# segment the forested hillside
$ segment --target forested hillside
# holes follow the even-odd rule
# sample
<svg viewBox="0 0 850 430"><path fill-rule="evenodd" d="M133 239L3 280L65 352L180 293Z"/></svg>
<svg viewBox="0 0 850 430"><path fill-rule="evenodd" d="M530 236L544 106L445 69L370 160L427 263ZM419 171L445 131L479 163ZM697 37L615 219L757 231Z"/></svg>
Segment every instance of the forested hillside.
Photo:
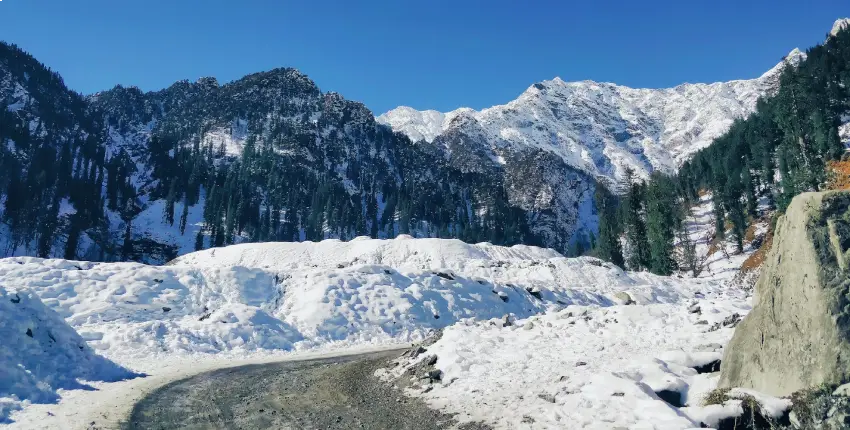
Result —
<svg viewBox="0 0 850 430"><path fill-rule="evenodd" d="M67 89L59 76L16 47L0 43L0 125L0 200L3 204L2 216L4 253L23 245L34 254L75 256L74 252L55 249L61 233L65 249L73 251L79 243L81 232L88 230L91 241L100 242L103 238L104 215L100 183L104 182L107 153L101 117L92 114L85 98Z"/></svg>
<svg viewBox="0 0 850 430"><path fill-rule="evenodd" d="M377 123L366 107L334 93L322 93L310 79L293 68L253 74L222 86L213 78L179 82L164 90L145 93L134 87L120 87L84 98L65 87L61 77L15 46L0 43L0 173L0 255L31 255L100 260L130 260L162 262L188 251L246 241L295 241L337 238L345 240L364 235L380 238L406 234L423 237L454 237L470 242L521 243L552 247L563 252L588 241L596 227L592 204L595 180L532 148L511 154L507 163L458 146L413 145L407 137Z"/></svg>
<svg viewBox="0 0 850 430"><path fill-rule="evenodd" d="M716 221L715 240L730 240L742 251L748 226L755 220L760 201L782 213L794 196L802 192L821 190L827 178L826 162L841 158L850 135L847 124L850 120L850 28L838 26L824 43L808 50L806 59L795 66L789 65L781 72L777 94L759 99L755 113L734 123L728 131L684 164L675 177L655 173L647 182L624 184L622 199L612 201L605 196L599 197L617 208L601 211L600 234L595 253L614 262L623 261L620 238L625 237L627 267L635 270L646 269L659 274L669 274L684 262L674 259L673 244L682 237L683 221L689 207L697 202L700 192L711 193Z"/></svg>

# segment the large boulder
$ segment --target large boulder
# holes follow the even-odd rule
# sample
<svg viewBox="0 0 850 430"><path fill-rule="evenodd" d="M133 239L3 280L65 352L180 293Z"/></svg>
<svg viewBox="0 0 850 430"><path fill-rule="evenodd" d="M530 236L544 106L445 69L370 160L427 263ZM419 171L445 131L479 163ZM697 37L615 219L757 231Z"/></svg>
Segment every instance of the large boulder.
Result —
<svg viewBox="0 0 850 430"><path fill-rule="evenodd" d="M785 215L778 219L774 240L757 283L753 309L737 328L732 339L726 348L721 368L720 387L747 387L776 396L785 396L802 389L822 384L838 384L846 382L850 376L850 251L850 192L804 193L794 198Z"/></svg>

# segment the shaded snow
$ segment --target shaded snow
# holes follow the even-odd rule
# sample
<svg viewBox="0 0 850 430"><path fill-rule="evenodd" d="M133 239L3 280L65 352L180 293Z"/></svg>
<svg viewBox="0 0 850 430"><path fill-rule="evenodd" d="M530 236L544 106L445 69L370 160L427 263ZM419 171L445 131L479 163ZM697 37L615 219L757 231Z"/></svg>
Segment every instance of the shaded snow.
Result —
<svg viewBox="0 0 850 430"><path fill-rule="evenodd" d="M90 389L85 381L116 381L134 376L131 372L96 354L86 343L57 313L45 306L33 292L0 286L0 336L4 345L0 349L0 423L8 422L11 412L31 403L56 403L59 399L59 390Z"/></svg>

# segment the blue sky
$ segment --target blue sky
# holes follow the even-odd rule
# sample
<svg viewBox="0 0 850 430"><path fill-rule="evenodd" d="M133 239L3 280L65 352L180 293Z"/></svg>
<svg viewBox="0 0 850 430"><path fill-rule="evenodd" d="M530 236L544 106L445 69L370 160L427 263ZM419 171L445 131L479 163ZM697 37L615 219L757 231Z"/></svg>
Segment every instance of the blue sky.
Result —
<svg viewBox="0 0 850 430"><path fill-rule="evenodd" d="M378 114L399 105L446 111L462 106L481 108L510 101L534 82L559 76L568 81L589 79L639 87L669 87L685 82L704 82L757 77L795 47L804 49L822 41L836 18L850 16L848 0L581 1L489 0L374 1L148 0L64 0L60 1L2 0L0 4L0 40L15 43L61 74L70 88L87 94L123 83L154 91L181 79L215 76L223 83L253 72L284 66L296 67L313 78L324 91L338 91L347 98L361 101Z"/></svg>

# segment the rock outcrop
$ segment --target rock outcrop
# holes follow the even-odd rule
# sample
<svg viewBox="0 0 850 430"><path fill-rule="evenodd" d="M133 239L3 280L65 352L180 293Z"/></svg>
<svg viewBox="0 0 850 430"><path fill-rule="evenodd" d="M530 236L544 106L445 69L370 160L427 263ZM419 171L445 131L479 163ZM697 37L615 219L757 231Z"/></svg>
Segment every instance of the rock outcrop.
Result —
<svg viewBox="0 0 850 430"><path fill-rule="evenodd" d="M805 193L794 198L785 215L778 220L773 244L757 283L754 309L740 324L726 349L721 368L720 387L747 387L776 396L785 396L797 391L822 384L840 384L850 379L850 192Z"/></svg>

